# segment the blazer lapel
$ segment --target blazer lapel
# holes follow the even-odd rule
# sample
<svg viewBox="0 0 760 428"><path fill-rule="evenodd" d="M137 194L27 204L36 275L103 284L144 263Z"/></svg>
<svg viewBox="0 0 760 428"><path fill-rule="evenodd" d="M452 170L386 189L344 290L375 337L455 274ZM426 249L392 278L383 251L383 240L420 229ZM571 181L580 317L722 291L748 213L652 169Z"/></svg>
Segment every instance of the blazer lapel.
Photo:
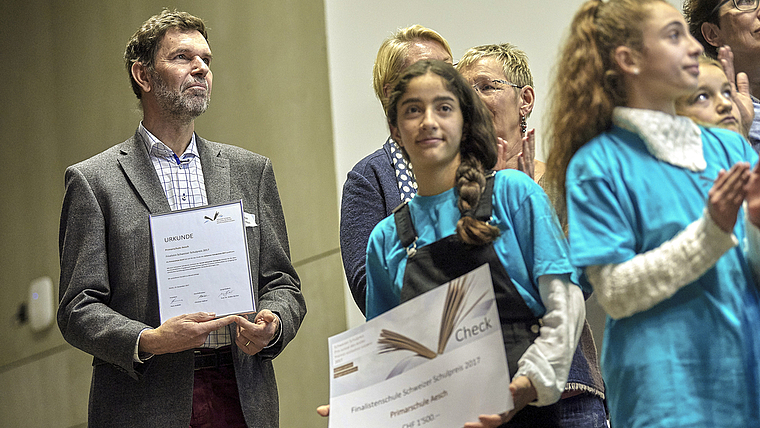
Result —
<svg viewBox="0 0 760 428"><path fill-rule="evenodd" d="M117 161L121 166L127 178L132 184L140 197L148 208L152 214L170 212L170 207L159 181L154 167L149 157L144 143L138 132L132 138L126 141L121 145L119 156Z"/></svg>
<svg viewBox="0 0 760 428"><path fill-rule="evenodd" d="M230 176L229 159L222 157L221 146L203 139L196 134L196 143L200 157L207 195L209 205L227 203L231 201L230 184Z"/></svg>

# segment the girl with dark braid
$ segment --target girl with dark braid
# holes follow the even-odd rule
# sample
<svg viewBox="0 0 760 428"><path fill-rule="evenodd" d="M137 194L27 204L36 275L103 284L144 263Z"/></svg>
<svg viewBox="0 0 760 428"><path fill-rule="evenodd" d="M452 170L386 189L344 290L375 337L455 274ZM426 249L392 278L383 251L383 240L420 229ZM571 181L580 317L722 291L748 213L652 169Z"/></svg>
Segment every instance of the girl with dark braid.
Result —
<svg viewBox="0 0 760 428"><path fill-rule="evenodd" d="M467 427L526 426L558 426L559 416L556 404L563 390L585 315L582 291L571 279L575 272L568 259L568 246L546 194L528 175L514 170L491 171L497 160L497 140L489 112L471 87L452 66L442 62L423 60L409 67L397 81L389 99L388 118L392 135L414 167L418 185L417 195L377 225L371 234L367 251L367 318L372 318L415 296L488 263L493 281L511 379L509 387L516 409L501 415L481 415L478 422L467 423Z"/></svg>

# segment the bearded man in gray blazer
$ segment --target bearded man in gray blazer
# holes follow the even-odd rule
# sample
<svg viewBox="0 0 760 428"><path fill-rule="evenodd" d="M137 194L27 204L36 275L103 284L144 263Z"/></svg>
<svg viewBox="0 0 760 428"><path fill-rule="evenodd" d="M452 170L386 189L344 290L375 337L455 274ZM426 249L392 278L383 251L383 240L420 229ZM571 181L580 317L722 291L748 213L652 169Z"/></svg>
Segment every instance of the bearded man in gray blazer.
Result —
<svg viewBox="0 0 760 428"><path fill-rule="evenodd" d="M271 162L267 158L233 146L207 141L194 133L194 119L207 109L212 84L211 53L203 20L186 13L166 10L145 22L128 43L124 58L133 88L145 113L134 137L67 169L59 239L61 266L58 325L67 342L94 356L88 420L91 427L184 427L221 426L278 427L278 399L272 361L294 337L306 312L298 277L291 263L286 228ZM215 314L203 312L181 315L160 323L156 279L148 216L180 209L241 200L245 212L254 220L245 227L257 314L215 318Z"/></svg>

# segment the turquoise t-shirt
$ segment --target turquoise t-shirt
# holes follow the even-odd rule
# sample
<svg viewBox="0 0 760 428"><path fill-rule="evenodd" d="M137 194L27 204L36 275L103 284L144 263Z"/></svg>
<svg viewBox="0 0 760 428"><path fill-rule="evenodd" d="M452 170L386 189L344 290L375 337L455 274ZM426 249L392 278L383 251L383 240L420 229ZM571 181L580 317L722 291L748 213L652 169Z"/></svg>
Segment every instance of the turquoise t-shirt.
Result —
<svg viewBox="0 0 760 428"><path fill-rule="evenodd" d="M539 317L544 314L545 308L541 301L538 288L538 277L547 274L572 274L574 279L575 270L570 263L567 243L547 196L541 188L524 173L512 170L506 170L496 173L492 198L493 216L491 223L499 229L501 234L494 243L494 249L518 291L534 314ZM390 216L381 221L374 229L370 237L367 252L367 320L399 305L407 254L397 235L394 217ZM457 222L461 216L456 204L458 195L453 188L445 192L432 196L415 196L409 203L410 212L418 235L418 248L455 233Z"/></svg>
<svg viewBox="0 0 760 428"><path fill-rule="evenodd" d="M740 212L734 231L741 244L726 253L701 277L650 309L619 320L607 319L602 354L602 365L613 427L663 427L667 426L716 427L757 426L760 385L757 381L760 326L757 292L744 254L745 240L744 213ZM706 206L707 194L721 169L727 170L738 161L756 163L759 157L738 134L720 129L701 129L706 169L697 173L661 161L652 156L638 135L617 126L589 142L576 153L569 165L566 182L568 205L569 239L573 264L579 267L628 261L636 255L656 248L702 216Z"/></svg>

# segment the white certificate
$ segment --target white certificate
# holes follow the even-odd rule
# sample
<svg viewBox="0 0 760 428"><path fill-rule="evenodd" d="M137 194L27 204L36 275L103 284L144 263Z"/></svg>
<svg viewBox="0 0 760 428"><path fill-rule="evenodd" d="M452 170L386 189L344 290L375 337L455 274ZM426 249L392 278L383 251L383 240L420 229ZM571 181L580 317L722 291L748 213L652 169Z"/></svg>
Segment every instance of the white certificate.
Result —
<svg viewBox="0 0 760 428"><path fill-rule="evenodd" d="M433 427L457 427L477 420L478 415L503 413L514 408L508 386L510 381L498 313L489 269L487 263L461 277L423 294L353 329L329 338L330 364L330 427L388 427L392 428Z"/></svg>
<svg viewBox="0 0 760 428"><path fill-rule="evenodd" d="M150 216L150 224L157 278L159 308L161 323L174 316L202 311L213 312L218 316L251 312L255 311L245 229L245 223L251 224L251 215L243 212L242 200L232 203L188 209Z"/></svg>

